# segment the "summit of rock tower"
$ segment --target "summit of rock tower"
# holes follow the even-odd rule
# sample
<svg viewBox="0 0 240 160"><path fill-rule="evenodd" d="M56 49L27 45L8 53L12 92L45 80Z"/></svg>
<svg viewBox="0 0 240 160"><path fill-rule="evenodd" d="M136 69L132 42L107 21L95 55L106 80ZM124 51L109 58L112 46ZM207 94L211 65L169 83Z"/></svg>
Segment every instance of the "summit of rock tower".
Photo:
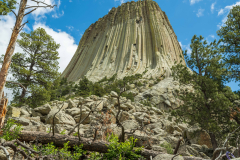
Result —
<svg viewBox="0 0 240 160"><path fill-rule="evenodd" d="M171 68L174 64L174 62L180 63L180 55L182 55L182 50L172 27L164 11L162 11L156 2L149 0L143 0L145 1L130 2L124 3L120 6L116 8L113 7L108 14L101 18L96 22L90 25L90 26L85 32L80 41L77 49L74 55L62 74L68 81L77 81L85 76L92 81L97 81L105 77L110 77L115 74L120 78L138 73L142 74L145 71L144 77L156 77L164 74L168 78L171 74Z"/></svg>

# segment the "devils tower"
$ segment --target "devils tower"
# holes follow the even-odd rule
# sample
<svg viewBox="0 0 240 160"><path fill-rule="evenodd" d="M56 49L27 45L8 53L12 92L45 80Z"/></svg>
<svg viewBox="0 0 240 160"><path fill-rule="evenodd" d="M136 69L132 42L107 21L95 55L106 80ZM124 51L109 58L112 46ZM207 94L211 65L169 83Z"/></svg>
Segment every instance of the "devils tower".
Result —
<svg viewBox="0 0 240 160"><path fill-rule="evenodd" d="M172 27L165 13L160 8L157 3L151 0L145 0L143 1L122 3L122 5L116 8L112 8L109 13L90 26L85 32L80 41L77 50L66 68L62 74L62 77L66 77L70 81L77 81L84 76L87 76L90 80L95 81L99 80L105 77L105 76L110 77L115 74L120 78L130 75L147 71L144 75L146 77L156 77L161 75L164 73L166 77L171 75L171 68L174 64L175 61L179 63L182 50Z"/></svg>

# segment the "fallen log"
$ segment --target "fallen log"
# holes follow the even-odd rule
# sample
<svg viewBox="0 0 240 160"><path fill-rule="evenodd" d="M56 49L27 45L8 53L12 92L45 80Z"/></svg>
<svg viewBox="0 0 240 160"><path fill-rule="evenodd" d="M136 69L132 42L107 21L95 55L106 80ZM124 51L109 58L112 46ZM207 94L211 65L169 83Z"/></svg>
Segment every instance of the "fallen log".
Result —
<svg viewBox="0 0 240 160"><path fill-rule="evenodd" d="M76 145L84 144L83 145L83 150L100 152L101 153L106 153L108 149L109 142L96 140L94 142L93 139L87 138L81 138L81 141L79 141L78 137L71 136L67 135L56 134L53 136L50 134L43 132L23 131L20 132L18 140L27 142L34 141L38 141L38 143L47 144L51 142L52 142L58 147L63 147L63 144L69 141L69 146L72 147ZM154 151L145 149L143 149L141 153L141 155L148 159L150 159L150 155L153 158L159 154L161 154L161 152Z"/></svg>

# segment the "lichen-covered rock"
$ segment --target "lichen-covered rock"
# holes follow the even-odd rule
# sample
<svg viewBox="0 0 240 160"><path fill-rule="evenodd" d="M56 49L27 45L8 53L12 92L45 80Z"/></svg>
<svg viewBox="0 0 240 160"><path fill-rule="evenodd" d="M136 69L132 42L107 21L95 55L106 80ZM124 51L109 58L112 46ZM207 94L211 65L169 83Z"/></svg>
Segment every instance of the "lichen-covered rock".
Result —
<svg viewBox="0 0 240 160"><path fill-rule="evenodd" d="M38 112L42 114L43 115L47 115L51 110L51 106L48 104L44 104L46 105L43 105L34 109L35 112Z"/></svg>
<svg viewBox="0 0 240 160"><path fill-rule="evenodd" d="M89 124L90 123L90 117L88 116L89 112L82 112L82 115L81 116L80 115L75 116L74 118L77 123L78 123L84 119L85 119L84 121L82 122L82 124ZM80 119L80 117L82 118ZM87 116L88 116L88 117ZM87 117L87 118L86 117ZM86 119L85 118L86 118Z"/></svg>
<svg viewBox="0 0 240 160"><path fill-rule="evenodd" d="M194 126L192 127L187 129L186 131L186 135L188 139L189 139L192 144L205 145L209 148L213 148L212 147L211 139L209 135L206 131L201 130L199 127Z"/></svg>
<svg viewBox="0 0 240 160"><path fill-rule="evenodd" d="M11 119L15 120L15 123L20 124L24 126L27 126L31 124L30 120L26 119L27 118L20 117L18 118L14 117Z"/></svg>
<svg viewBox="0 0 240 160"><path fill-rule="evenodd" d="M46 118L46 122L44 123L48 124L52 124L53 122L53 118L56 112L58 112L55 117L54 122L56 124L64 124L75 125L76 123L73 117L68 114L67 114L62 111L56 110L58 109L54 109L52 110L51 110L49 114L48 114Z"/></svg>
<svg viewBox="0 0 240 160"><path fill-rule="evenodd" d="M152 159L154 160L172 160L172 157L174 157L174 155L168 154L161 154L157 155L157 156ZM177 156L173 159L176 160L184 160L184 158L183 157L179 155L180 156Z"/></svg>
<svg viewBox="0 0 240 160"><path fill-rule="evenodd" d="M113 97L118 97L118 94L116 92L112 91L111 90L110 95Z"/></svg>
<svg viewBox="0 0 240 160"><path fill-rule="evenodd" d="M18 117L16 118L20 117L21 112L21 108L11 107L9 107L7 112L7 116L8 115L11 117Z"/></svg>

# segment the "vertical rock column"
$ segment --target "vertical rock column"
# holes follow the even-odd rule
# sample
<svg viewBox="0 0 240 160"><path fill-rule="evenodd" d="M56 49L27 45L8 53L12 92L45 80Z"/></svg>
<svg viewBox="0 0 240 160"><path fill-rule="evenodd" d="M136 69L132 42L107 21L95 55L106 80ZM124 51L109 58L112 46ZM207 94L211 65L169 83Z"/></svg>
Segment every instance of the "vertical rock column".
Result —
<svg viewBox="0 0 240 160"><path fill-rule="evenodd" d="M112 8L110 12L89 27L85 32L80 41L76 52L68 65L62 74L62 77L66 77L70 81L77 81L86 75L91 81L98 81L106 76L109 77L117 73L118 78L122 78L125 76L144 72L147 68L148 72L143 76L147 77L156 77L161 75L166 69L167 76L170 76L171 72L170 68L174 65L174 61L180 62L180 55L182 54L182 50L170 23L165 13L160 8L156 2L145 0L144 1L132 2L128 2L123 4L117 8Z"/></svg>

